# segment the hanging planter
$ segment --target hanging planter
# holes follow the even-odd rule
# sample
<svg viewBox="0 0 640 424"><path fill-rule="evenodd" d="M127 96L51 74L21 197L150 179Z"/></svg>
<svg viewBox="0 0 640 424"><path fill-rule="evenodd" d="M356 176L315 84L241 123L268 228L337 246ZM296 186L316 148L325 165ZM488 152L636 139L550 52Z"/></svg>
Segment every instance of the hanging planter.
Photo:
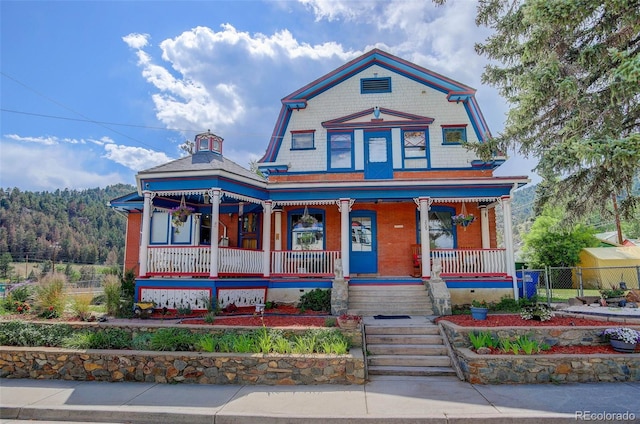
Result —
<svg viewBox="0 0 640 424"><path fill-rule="evenodd" d="M308 209L306 205L302 216L300 218L298 222L303 226L301 227L308 228L313 227L316 223L317 225L317 220L312 216L308 213Z"/></svg>
<svg viewBox="0 0 640 424"><path fill-rule="evenodd" d="M187 221L189 217L195 210L195 209L186 205L184 195L183 195L179 206L175 208L170 209L170 213L172 218L172 226L176 228L180 227ZM178 231L176 229L176 234Z"/></svg>
<svg viewBox="0 0 640 424"><path fill-rule="evenodd" d="M465 203L463 203L460 214L452 216L452 225L459 225L463 227L466 232L466 227L475 221L475 215L467 213Z"/></svg>

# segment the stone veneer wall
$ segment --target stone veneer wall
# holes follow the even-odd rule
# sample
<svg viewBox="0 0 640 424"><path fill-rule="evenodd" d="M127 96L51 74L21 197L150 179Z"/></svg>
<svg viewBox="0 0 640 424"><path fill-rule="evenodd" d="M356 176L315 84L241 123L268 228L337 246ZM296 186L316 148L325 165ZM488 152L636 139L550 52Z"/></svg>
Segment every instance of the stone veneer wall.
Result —
<svg viewBox="0 0 640 424"><path fill-rule="evenodd" d="M349 355L321 355L235 354L190 352L166 352L103 350L74 350L58 348L37 348L0 346L0 378L57 379L91 381L133 381L159 383L240 384L291 385L338 384L365 384L364 358L360 349L353 349Z"/></svg>
<svg viewBox="0 0 640 424"><path fill-rule="evenodd" d="M470 343L467 334L471 331L491 331L499 337L514 337L527 334L531 335L533 339L563 346L578 345L593 345L602 344L599 334L605 327L598 328L590 327L576 327L569 330L564 327L536 327L464 328L442 320L440 323L451 343L458 363L467 381L476 384L481 384L591 382L640 381L640 354L595 354L591 355L553 354L529 355L479 355L469 349Z"/></svg>

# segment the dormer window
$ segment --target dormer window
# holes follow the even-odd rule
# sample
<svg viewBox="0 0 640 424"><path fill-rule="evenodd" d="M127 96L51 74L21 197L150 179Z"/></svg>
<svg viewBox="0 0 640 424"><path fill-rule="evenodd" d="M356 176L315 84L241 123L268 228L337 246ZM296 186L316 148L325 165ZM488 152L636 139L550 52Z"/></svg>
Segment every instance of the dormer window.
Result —
<svg viewBox="0 0 640 424"><path fill-rule="evenodd" d="M210 132L200 134L195 137L195 152L212 152L222 154L222 145L223 139L220 137Z"/></svg>

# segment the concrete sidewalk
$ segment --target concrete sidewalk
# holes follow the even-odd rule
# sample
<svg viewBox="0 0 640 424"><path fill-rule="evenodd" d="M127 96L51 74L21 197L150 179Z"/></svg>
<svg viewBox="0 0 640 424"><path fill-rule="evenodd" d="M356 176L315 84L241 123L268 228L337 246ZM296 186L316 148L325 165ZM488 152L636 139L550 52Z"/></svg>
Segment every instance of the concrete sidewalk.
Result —
<svg viewBox="0 0 640 424"><path fill-rule="evenodd" d="M69 422L228 424L257 423L265 424L388 423L507 423L516 421L526 423L568 423L583 419L613 422L640 422L640 382L550 385L504 385L492 386L472 385L451 377L376 377L363 386L252 386L176 385L141 383L119 383L0 379L0 416L2 423L17 423L26 420Z"/></svg>

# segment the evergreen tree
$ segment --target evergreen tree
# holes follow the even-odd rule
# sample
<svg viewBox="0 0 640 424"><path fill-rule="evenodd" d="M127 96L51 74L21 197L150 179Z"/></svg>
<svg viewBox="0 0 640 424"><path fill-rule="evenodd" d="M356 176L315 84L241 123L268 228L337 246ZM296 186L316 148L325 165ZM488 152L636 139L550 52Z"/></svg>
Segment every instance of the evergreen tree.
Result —
<svg viewBox="0 0 640 424"><path fill-rule="evenodd" d="M524 155L531 155L539 159L538 172L545 180L545 191L537 198L541 204L552 203L562 206L567 212L567 224L575 223L596 209L606 214L613 193L623 197L620 203L620 213L629 220L640 207L640 197L632 192L633 179L640 175L640 0L484 0L479 5L476 23L493 29L494 33L483 43L476 46L477 51L493 61L483 73L483 82L495 85L511 105L503 134L482 145L468 145L486 159L497 151L505 152L512 148Z"/></svg>

